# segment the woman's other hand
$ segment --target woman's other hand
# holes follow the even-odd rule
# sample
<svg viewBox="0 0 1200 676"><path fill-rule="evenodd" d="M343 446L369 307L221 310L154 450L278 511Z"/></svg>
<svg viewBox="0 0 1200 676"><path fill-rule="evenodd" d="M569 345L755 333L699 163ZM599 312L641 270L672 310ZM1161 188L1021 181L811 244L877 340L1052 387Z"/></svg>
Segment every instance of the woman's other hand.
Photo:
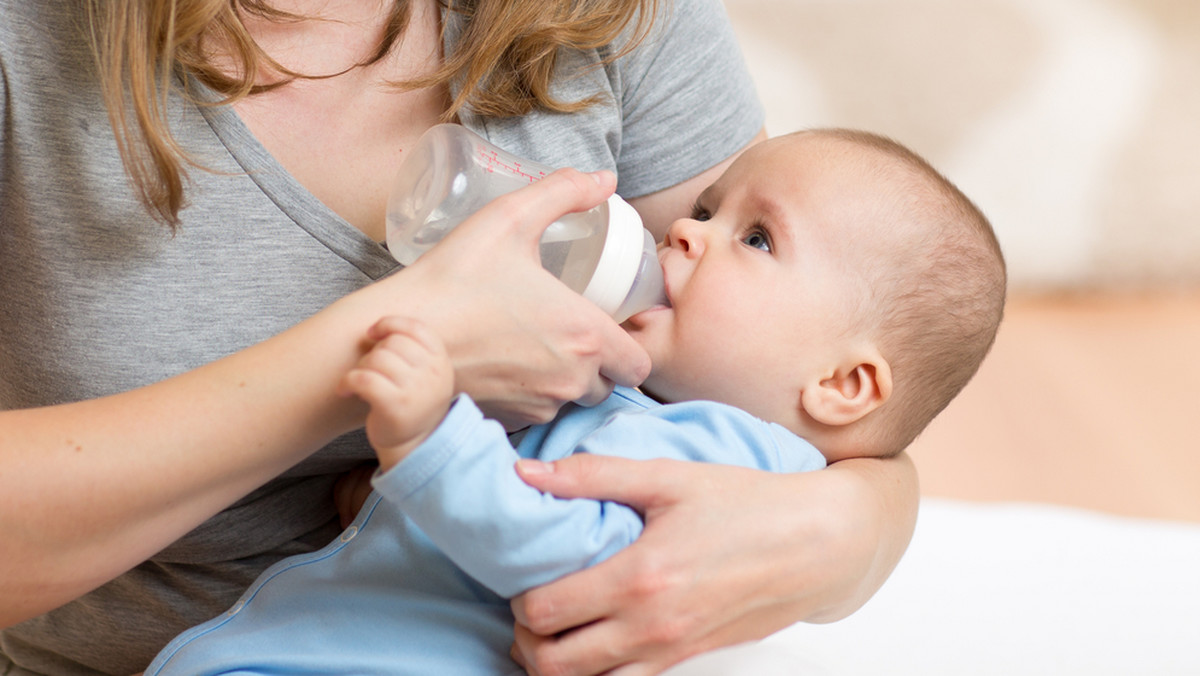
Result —
<svg viewBox="0 0 1200 676"><path fill-rule="evenodd" d="M394 304L404 313L419 318L444 340L454 366L457 391L469 393L485 413L513 429L550 420L564 403L574 400L589 406L605 399L615 384L635 386L649 373L649 356L605 313L554 278L541 267L537 244L546 226L564 214L589 209L611 196L616 182L609 172L587 174L568 169L559 171L523 189L498 198L456 228L444 240L394 278L408 289Z"/></svg>
<svg viewBox="0 0 1200 676"><path fill-rule="evenodd" d="M724 646L760 639L797 621L826 622L842 618L860 607L882 584L902 555L915 525L917 499L915 472L906 455L894 460L847 460L822 471L784 475L724 466L664 460L644 462L580 454L549 465L523 462L519 470L529 484L559 496L612 500L634 506L646 519L646 529L637 542L603 563L517 597L512 603L517 622L514 656L531 674L560 676L605 673L629 675L654 674L693 655Z"/></svg>

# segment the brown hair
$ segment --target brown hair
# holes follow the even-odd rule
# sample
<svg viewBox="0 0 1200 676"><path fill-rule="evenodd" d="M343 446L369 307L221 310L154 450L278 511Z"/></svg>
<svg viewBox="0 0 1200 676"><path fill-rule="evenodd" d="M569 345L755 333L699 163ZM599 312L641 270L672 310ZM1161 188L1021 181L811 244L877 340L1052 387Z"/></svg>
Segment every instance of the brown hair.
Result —
<svg viewBox="0 0 1200 676"><path fill-rule="evenodd" d="M90 0L88 7L90 34L101 86L124 166L149 212L174 226L184 202L185 165L199 167L176 142L166 120L167 98L179 89L173 77L180 68L225 97L218 103L227 104L298 78L329 77L292 72L271 58L255 42L240 19L243 13L278 21L294 21L306 18L275 9L268 0ZM449 120L465 107L489 118L522 115L535 108L569 113L595 103L594 99L559 101L549 91L559 49L593 49L611 44L633 23L632 39L608 57L617 58L644 37L658 9L659 0L439 0L446 11L462 14L466 26L460 40L436 73L416 81L396 83L399 87L420 88L454 82L461 88L443 117ZM410 9L407 0L394 0L384 36L374 54L356 67L373 64L387 55L406 29ZM218 44L235 59L234 75L217 67L210 58L212 47ZM265 72L273 77L265 86L256 78Z"/></svg>
<svg viewBox="0 0 1200 676"><path fill-rule="evenodd" d="M938 413L957 395L977 371L993 343L1002 318L1006 292L1006 272L1004 259L992 226L978 207L957 187L915 152L887 137L855 130L829 129L811 132L875 151L885 161L872 163L865 171L881 177L891 193L883 196L888 228L894 233L862 270L873 299L865 305L881 349L893 372L893 394L888 403L874 414L872 441L887 455L897 453L909 445Z"/></svg>

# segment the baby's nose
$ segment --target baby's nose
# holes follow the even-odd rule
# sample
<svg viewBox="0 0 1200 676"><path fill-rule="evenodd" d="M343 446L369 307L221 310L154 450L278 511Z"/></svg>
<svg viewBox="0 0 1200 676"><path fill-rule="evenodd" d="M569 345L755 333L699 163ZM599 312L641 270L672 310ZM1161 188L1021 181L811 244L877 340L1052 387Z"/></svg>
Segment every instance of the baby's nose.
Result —
<svg viewBox="0 0 1200 676"><path fill-rule="evenodd" d="M697 254L702 250L703 240L701 236L702 222L688 218L681 218L673 222L668 229L664 241L665 245L670 248L676 248L688 254Z"/></svg>

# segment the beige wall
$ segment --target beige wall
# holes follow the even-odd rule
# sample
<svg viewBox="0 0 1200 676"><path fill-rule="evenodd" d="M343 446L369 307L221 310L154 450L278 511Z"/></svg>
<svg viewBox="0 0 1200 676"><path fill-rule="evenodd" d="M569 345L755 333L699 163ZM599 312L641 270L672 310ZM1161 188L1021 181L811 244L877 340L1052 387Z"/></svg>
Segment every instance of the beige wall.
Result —
<svg viewBox="0 0 1200 676"><path fill-rule="evenodd" d="M1195 420L1200 409L1200 182L1200 3L1193 0L725 0L768 110L768 132L775 134L818 124L862 127L891 135L925 155L965 189L992 218L1008 257L1015 292L994 349L976 378L911 448L925 495L984 500L1014 500L1066 504L1134 516L1200 521L1200 453Z"/></svg>
<svg viewBox="0 0 1200 676"><path fill-rule="evenodd" d="M724 0L768 109L768 131L773 134L818 125L856 126L888 134L921 152L954 179L991 216L1007 253L1016 289L1153 286L1180 283L1200 284L1200 2L1168 0Z"/></svg>

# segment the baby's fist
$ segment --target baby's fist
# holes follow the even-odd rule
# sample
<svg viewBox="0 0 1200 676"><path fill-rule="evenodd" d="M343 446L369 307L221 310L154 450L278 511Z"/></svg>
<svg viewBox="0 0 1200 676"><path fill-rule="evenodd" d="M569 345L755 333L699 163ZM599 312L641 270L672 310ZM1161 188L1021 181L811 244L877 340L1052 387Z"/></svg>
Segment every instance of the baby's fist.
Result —
<svg viewBox="0 0 1200 676"><path fill-rule="evenodd" d="M433 331L415 319L394 316L382 318L368 330L368 338L374 342L372 348L342 380L338 390L345 395L355 394L371 406L366 422L367 435L385 471L398 463L439 424L447 411L454 392L454 371L443 342Z"/></svg>

